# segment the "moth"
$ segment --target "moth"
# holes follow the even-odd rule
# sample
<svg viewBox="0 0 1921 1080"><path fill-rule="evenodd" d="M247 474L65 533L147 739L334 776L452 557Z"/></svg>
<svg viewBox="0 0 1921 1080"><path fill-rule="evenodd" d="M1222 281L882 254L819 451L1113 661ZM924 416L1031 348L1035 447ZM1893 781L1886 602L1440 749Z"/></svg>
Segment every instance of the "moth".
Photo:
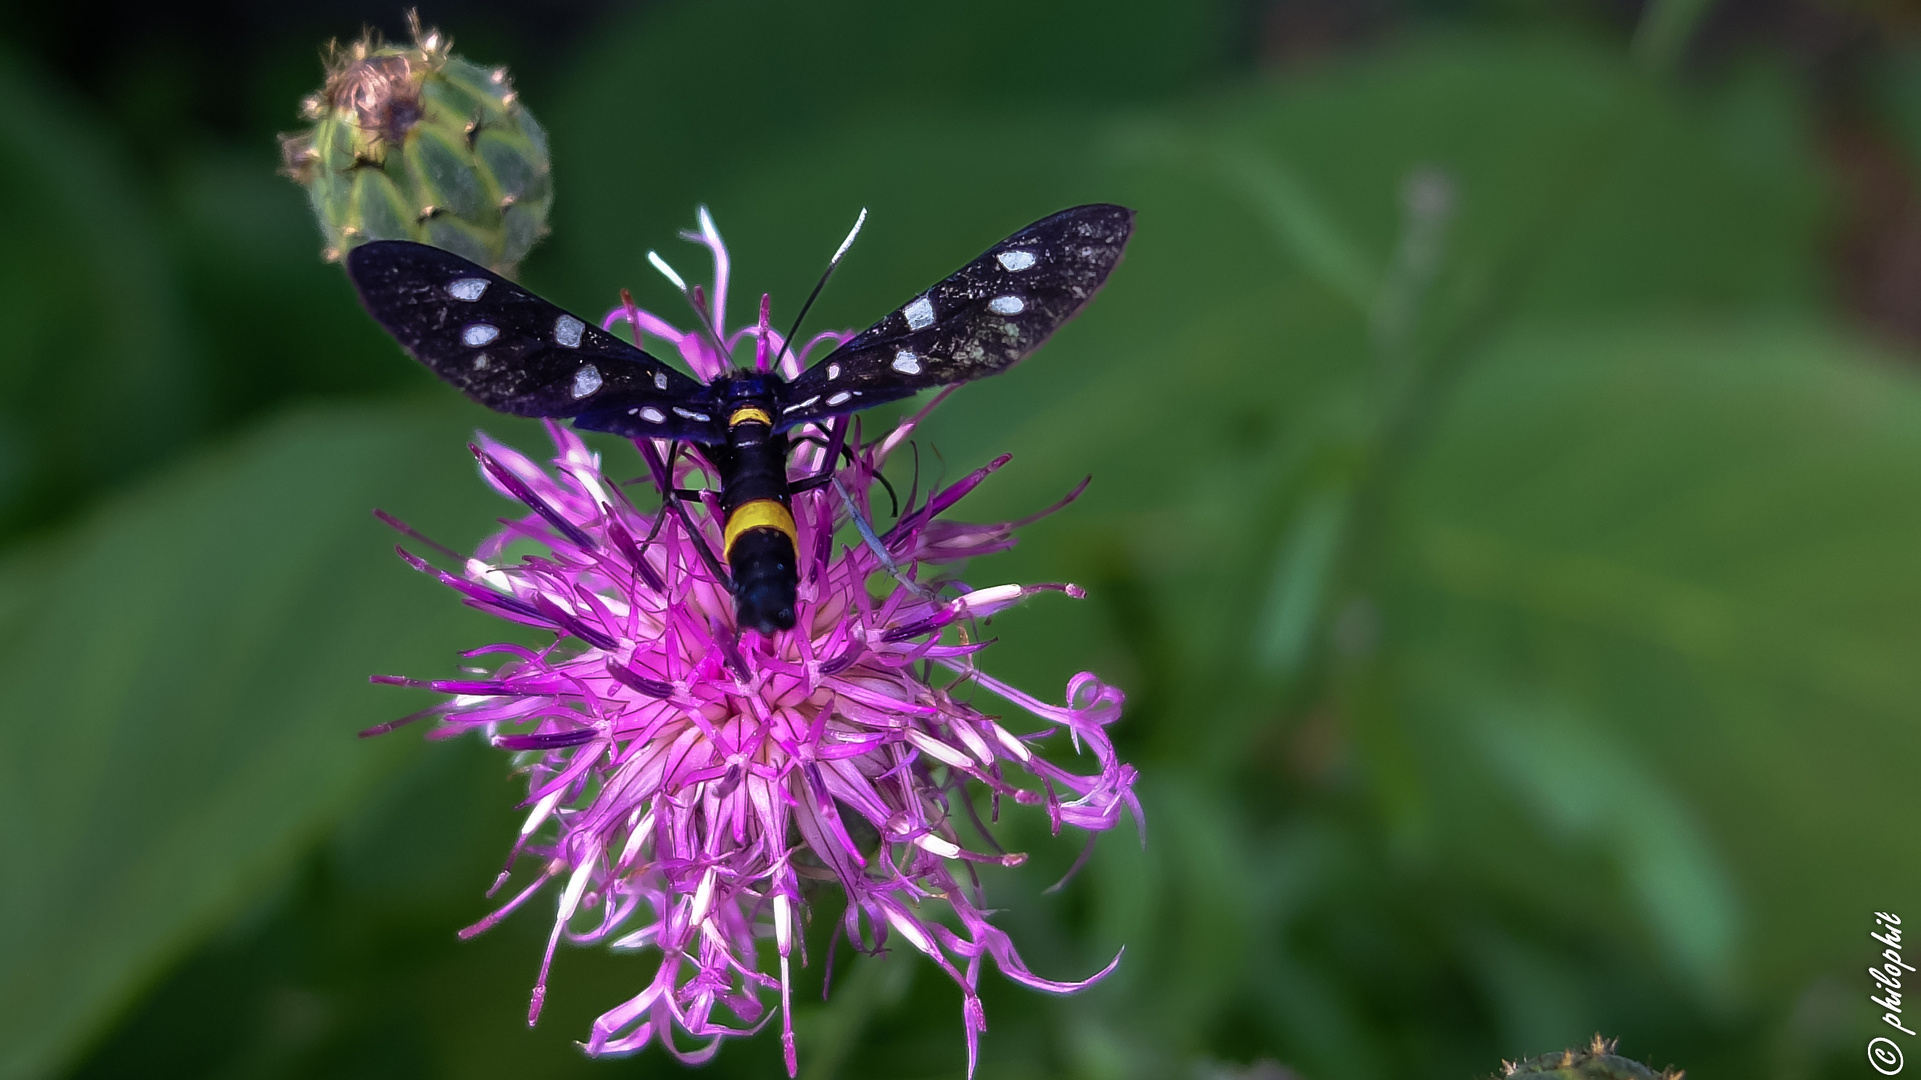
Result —
<svg viewBox="0 0 1921 1080"><path fill-rule="evenodd" d="M776 371L735 370L703 384L658 358L458 255L410 241L375 241L352 249L346 267L367 312L419 362L491 410L520 416L570 419L575 428L693 444L719 477L724 560L739 626L770 635L793 627L799 577L788 461L792 428L821 423L927 389L998 374L1031 353L1089 302L1119 262L1132 231L1133 211L1113 204L1090 204L1062 210L1012 234L787 381Z"/></svg>

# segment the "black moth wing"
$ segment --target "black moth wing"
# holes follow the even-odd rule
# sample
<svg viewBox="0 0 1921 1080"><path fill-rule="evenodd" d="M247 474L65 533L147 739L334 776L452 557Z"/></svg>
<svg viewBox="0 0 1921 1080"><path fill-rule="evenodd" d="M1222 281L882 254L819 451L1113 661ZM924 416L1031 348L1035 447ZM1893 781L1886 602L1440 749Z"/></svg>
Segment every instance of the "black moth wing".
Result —
<svg viewBox="0 0 1921 1080"><path fill-rule="evenodd" d="M1121 258L1132 229L1133 211L1112 204L1091 204L1064 210L1027 226L844 344L787 385L777 430L908 396L922 389L985 377L1003 371L1035 350L1093 297Z"/></svg>
<svg viewBox="0 0 1921 1080"><path fill-rule="evenodd" d="M413 357L473 399L494 410L520 416L574 418L576 426L625 434L708 440L717 436L708 388L651 355L468 260L432 246L406 241L375 241L357 247L346 255L346 267L366 309Z"/></svg>

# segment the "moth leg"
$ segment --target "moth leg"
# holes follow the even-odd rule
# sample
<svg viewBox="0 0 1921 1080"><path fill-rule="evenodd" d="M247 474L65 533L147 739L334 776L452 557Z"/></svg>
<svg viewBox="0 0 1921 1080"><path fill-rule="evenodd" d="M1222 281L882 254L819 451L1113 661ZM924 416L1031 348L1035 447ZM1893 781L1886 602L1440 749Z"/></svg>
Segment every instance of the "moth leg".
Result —
<svg viewBox="0 0 1921 1080"><path fill-rule="evenodd" d="M655 513L654 521L647 535L639 546L639 550L644 552L657 536L667 516L665 513Z"/></svg>
<svg viewBox="0 0 1921 1080"><path fill-rule="evenodd" d="M682 504L689 501L698 503L706 492L699 489L670 489L664 499L664 510L669 504L675 514L680 518L687 533L698 549L704 563L731 593L734 587L731 577L724 570L721 563L708 546L704 537L693 525L684 511ZM667 515L663 513L656 515L654 524L641 547L643 551L655 538Z"/></svg>
<svg viewBox="0 0 1921 1080"><path fill-rule="evenodd" d="M686 500L676 497L669 500L682 522L687 534L695 546L704 564L720 583L731 593L736 589L735 582L720 559L709 546L704 536L694 525L684 508Z"/></svg>
<svg viewBox="0 0 1921 1080"><path fill-rule="evenodd" d="M843 458L851 465L856 459L853 449L845 444L845 433L851 417L843 416L837 420L832 440L825 441L813 436L806 436L795 440L796 444L804 442L811 443L829 451L826 460L832 464L824 465L820 472L793 482L789 489L795 494L805 493L825 486L833 480L838 467L838 459ZM899 495L884 474L876 472L874 476L887 491L890 497L890 516L899 518Z"/></svg>
<svg viewBox="0 0 1921 1080"><path fill-rule="evenodd" d="M721 561L712 551L686 511L678 489L673 487L668 464L662 462L650 439L640 438L634 440L663 494L663 505L671 510L680 520L686 533L693 542L704 564L711 574L731 592L736 586ZM684 445L676 440L670 448L669 462L676 460Z"/></svg>
<svg viewBox="0 0 1921 1080"><path fill-rule="evenodd" d="M800 494L815 490L828 484L833 477L834 473L830 471L812 475L791 483L790 490L792 494Z"/></svg>
<svg viewBox="0 0 1921 1080"><path fill-rule="evenodd" d="M790 486L793 491L809 491L824 485L836 470L840 459L845 456L852 461L852 452L846 445L845 437L851 420L851 416L843 415L835 419L830 430L830 438L824 445L811 437L807 440L822 445L825 451L821 471Z"/></svg>
<svg viewBox="0 0 1921 1080"><path fill-rule="evenodd" d="M664 493L664 498L699 504L703 504L703 496L712 493L711 489L699 488L671 488ZM668 475L672 477L672 471L679 457L690 452L690 446L677 440L672 447L667 462Z"/></svg>
<svg viewBox="0 0 1921 1080"><path fill-rule="evenodd" d="M884 475L877 472L874 477L890 495L890 516L898 520L900 513L900 505L898 496L890 481Z"/></svg>
<svg viewBox="0 0 1921 1080"><path fill-rule="evenodd" d="M801 442L811 443L824 449L821 471L793 482L789 489L796 494L815 490L828 484L836 473L841 458L845 457L850 464L855 460L852 449L846 445L845 436L851 417L844 415L834 419L829 439L824 441L814 436L807 436L794 440L797 444Z"/></svg>
<svg viewBox="0 0 1921 1080"><path fill-rule="evenodd" d="M652 524L645 539L639 544L639 551L644 552L658 536L659 532L667 517L665 504L676 499L675 489L663 488L663 501L662 512L656 513ZM660 480L660 470L651 468L656 463L649 457L651 475L646 477L637 477L625 483L631 484L651 480L659 486ZM641 440L636 440L638 446Z"/></svg>

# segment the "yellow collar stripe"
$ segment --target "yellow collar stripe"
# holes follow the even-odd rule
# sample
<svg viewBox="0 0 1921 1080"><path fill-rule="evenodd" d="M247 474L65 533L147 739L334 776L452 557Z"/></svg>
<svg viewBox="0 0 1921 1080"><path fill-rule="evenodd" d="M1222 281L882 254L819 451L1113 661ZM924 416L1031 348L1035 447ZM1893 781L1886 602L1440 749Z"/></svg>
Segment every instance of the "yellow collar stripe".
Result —
<svg viewBox="0 0 1921 1080"><path fill-rule="evenodd" d="M771 415L760 407L749 406L736 410L729 418L728 424L730 428L746 422L757 421L771 428L773 424Z"/></svg>
<svg viewBox="0 0 1921 1080"><path fill-rule="evenodd" d="M742 534L756 528L773 528L784 534L798 547L796 525L789 509L776 500L761 499L747 502L734 509L727 519L724 532L723 550L730 559L733 545Z"/></svg>

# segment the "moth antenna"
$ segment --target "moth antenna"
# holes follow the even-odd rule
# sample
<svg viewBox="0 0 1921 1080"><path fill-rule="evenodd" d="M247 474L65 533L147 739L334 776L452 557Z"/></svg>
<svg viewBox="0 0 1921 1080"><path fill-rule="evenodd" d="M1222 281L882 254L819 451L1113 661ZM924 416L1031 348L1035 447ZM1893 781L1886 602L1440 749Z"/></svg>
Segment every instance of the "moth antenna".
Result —
<svg viewBox="0 0 1921 1080"><path fill-rule="evenodd" d="M792 350L792 344L805 318L840 262L849 250L861 230L868 215L868 209L863 207L850 231L834 253L824 271L799 311L782 344L781 352L775 356L773 363L777 367L783 355Z"/></svg>
<svg viewBox="0 0 1921 1080"><path fill-rule="evenodd" d="M841 260L850 248L864 224L868 214L867 208L863 207L857 217L857 221L830 260L830 268Z"/></svg>

